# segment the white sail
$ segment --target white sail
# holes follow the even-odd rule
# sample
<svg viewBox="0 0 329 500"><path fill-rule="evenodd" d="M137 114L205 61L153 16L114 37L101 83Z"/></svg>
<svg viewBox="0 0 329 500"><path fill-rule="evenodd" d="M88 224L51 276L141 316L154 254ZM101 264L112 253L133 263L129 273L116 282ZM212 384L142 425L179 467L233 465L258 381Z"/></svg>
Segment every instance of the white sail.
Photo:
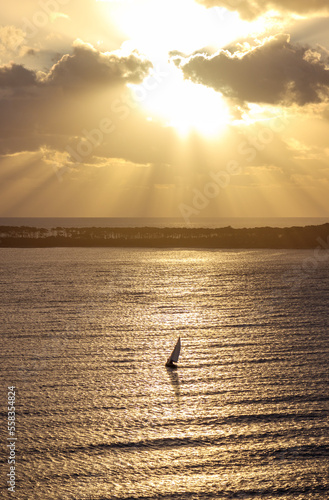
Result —
<svg viewBox="0 0 329 500"><path fill-rule="evenodd" d="M175 346L169 358L168 359L167 363L173 362L177 362L179 358L181 348L181 344L180 337L179 337Z"/></svg>

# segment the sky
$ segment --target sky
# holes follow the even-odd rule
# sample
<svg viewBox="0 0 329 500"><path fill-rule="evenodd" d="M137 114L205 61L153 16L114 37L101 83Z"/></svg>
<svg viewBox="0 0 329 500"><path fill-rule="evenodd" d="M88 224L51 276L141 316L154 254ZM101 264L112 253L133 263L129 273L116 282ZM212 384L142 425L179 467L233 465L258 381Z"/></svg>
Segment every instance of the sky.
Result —
<svg viewBox="0 0 329 500"><path fill-rule="evenodd" d="M2 8L0 37L0 217L182 217L186 223L195 217L329 217L329 2L325 0L15 0Z"/></svg>

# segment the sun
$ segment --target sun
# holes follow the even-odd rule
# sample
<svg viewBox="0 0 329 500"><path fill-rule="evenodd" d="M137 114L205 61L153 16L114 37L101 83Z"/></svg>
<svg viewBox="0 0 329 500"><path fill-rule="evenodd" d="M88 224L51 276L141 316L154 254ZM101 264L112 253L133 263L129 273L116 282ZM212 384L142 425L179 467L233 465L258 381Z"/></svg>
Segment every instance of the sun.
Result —
<svg viewBox="0 0 329 500"><path fill-rule="evenodd" d="M250 30L250 23L239 18L238 14L219 7L215 7L208 9L193 0L113 0L111 4L110 15L124 36L133 43L136 48L150 58L167 55L169 51L174 50L190 53L206 46L221 48L235 39L246 35Z"/></svg>
<svg viewBox="0 0 329 500"><path fill-rule="evenodd" d="M111 2L109 12L125 39L120 49L121 55L130 53L136 50L152 62L156 72L159 67L162 74L168 74L158 85L151 87L144 82L140 86L129 85L133 96L137 94L136 101L145 112L149 120L161 121L165 126L172 127L182 136L193 130L205 136L213 136L221 132L231 121L229 110L221 94L208 87L185 80L181 70L170 61L170 51L177 51L187 56L204 48L213 53L237 39L248 35L255 27L252 23L242 20L237 13L220 7L207 8L192 0L117 0ZM145 94L142 100L138 97Z"/></svg>
<svg viewBox="0 0 329 500"><path fill-rule="evenodd" d="M185 80L180 70L172 64L168 64L167 70L162 73L167 75L157 87L147 86L143 83L140 85L129 85L133 96L142 95L143 99L140 104L147 115L149 120L160 121L164 125L168 127L173 127L181 136L185 136L190 132L195 131L206 137L214 136L218 134L230 123L231 119L229 109L221 95L213 90L202 85Z"/></svg>

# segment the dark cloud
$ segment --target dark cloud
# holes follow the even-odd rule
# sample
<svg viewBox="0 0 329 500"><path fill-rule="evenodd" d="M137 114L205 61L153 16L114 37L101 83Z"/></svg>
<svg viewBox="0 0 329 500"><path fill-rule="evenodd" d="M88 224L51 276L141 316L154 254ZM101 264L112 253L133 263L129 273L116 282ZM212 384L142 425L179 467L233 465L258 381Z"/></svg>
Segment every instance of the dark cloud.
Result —
<svg viewBox="0 0 329 500"><path fill-rule="evenodd" d="M128 83L139 83L147 76L152 64L135 52L122 58L118 53L103 53L90 46L80 43L75 45L72 55L63 55L47 73L30 70L19 64L0 66L0 152L5 154L23 151L34 151L43 146L54 148L63 149L69 144L73 137L80 137L84 129L89 131L97 128L104 118L113 119L119 131L119 125L126 116L131 118L138 106L130 97L130 92L126 85ZM114 134L108 136L104 138L113 141Z"/></svg>
<svg viewBox="0 0 329 500"><path fill-rule="evenodd" d="M140 83L147 75L152 66L151 62L141 57L138 53L131 53L129 56L121 57L113 53L103 53L98 51L88 44L80 43L75 44L72 55L64 55L51 69L45 78L44 83L65 87L82 87L98 85L107 85L130 82L133 83Z"/></svg>
<svg viewBox="0 0 329 500"><path fill-rule="evenodd" d="M15 64L8 64L0 67L0 88L8 88L27 87L37 85L37 80L35 72L27 69L23 66Z"/></svg>
<svg viewBox="0 0 329 500"><path fill-rule="evenodd" d="M268 11L273 9L281 12L285 12L289 11L294 13L303 14L307 14L324 12L329 12L328 0L248 0L196 0L207 7L224 7L230 10L238 11L241 17L251 20Z"/></svg>
<svg viewBox="0 0 329 500"><path fill-rule="evenodd" d="M329 83L329 72L321 58L321 54L308 48L295 46L290 43L289 36L281 34L266 40L263 44L242 53L238 51L232 53L223 49L212 56L201 54L184 59L177 56L173 59L182 70L186 78L194 82L208 86L220 92L228 98L236 100L240 103L261 103L290 105L295 104L302 105L321 102L328 95Z"/></svg>
<svg viewBox="0 0 329 500"><path fill-rule="evenodd" d="M55 86L65 88L76 88L87 89L96 85L101 86L114 86L119 84L132 83L140 83L147 75L152 67L152 63L137 53L133 53L125 57L121 57L113 53L103 53L96 50L88 44L79 43L74 46L72 55L66 54L51 68L49 72L40 76L35 71L27 69L22 65L16 64L12 64L0 66L0 87L10 88L35 86L40 87Z"/></svg>
<svg viewBox="0 0 329 500"><path fill-rule="evenodd" d="M95 158L100 157L106 159L117 158L137 163L168 162L176 155L177 145L171 129L163 126L159 123L147 121L145 113L139 106L150 93L155 92L163 76L158 75L159 81L151 76L143 91L135 96L126 84L130 82L140 83L148 73L152 64L135 52L125 57L120 57L119 53L102 53L87 45L79 45L75 47L72 55L59 57L58 62L46 73L30 71L19 65L4 66L0 68L0 134L0 155L10 155L21 152L56 151L70 156L69 163L88 164Z"/></svg>
<svg viewBox="0 0 329 500"><path fill-rule="evenodd" d="M27 48L25 54L23 54L29 56L33 56L33 57L37 55L37 51L35 49L31 48Z"/></svg>

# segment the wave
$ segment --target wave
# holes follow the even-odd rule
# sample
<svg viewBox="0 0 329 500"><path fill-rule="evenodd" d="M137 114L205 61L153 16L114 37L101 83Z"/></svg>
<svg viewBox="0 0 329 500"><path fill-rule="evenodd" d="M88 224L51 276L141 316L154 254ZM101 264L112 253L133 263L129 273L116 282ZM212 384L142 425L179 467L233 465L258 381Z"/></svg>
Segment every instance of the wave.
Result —
<svg viewBox="0 0 329 500"><path fill-rule="evenodd" d="M154 496L143 495L125 496L98 497L97 500L204 500L209 499L213 500L239 498L255 498L259 499L264 498L280 498L296 500L296 498L300 498L299 495L320 495L329 492L328 486L324 485L314 485L310 486L293 488L288 487L284 488L267 488L239 489L235 490L231 489L217 489L211 492L200 492L196 491L182 492L177 492L170 494L164 494L158 493ZM324 496L307 496L313 500L321 500L325 498Z"/></svg>

